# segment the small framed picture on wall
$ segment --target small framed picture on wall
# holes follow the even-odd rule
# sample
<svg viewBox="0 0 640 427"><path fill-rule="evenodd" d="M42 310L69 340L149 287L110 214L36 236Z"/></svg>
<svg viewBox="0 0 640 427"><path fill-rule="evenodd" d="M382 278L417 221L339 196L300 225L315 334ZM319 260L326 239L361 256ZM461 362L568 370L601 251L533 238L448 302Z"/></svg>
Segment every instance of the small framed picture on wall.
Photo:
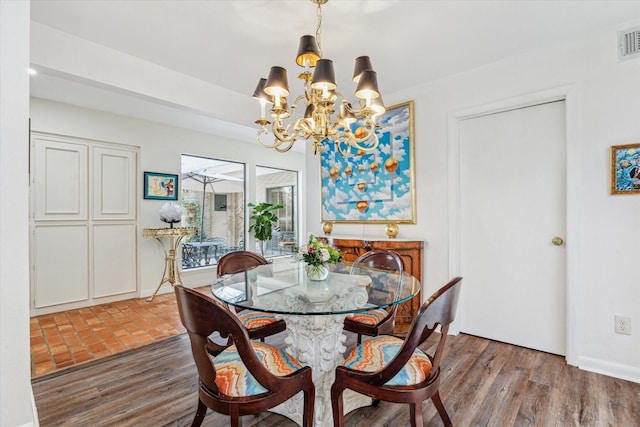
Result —
<svg viewBox="0 0 640 427"><path fill-rule="evenodd" d="M615 146L611 146L611 194L640 194L640 142L631 144Z"/></svg>
<svg viewBox="0 0 640 427"><path fill-rule="evenodd" d="M177 200L178 188L178 175L162 173L148 172L144 172L144 199L169 200Z"/></svg>

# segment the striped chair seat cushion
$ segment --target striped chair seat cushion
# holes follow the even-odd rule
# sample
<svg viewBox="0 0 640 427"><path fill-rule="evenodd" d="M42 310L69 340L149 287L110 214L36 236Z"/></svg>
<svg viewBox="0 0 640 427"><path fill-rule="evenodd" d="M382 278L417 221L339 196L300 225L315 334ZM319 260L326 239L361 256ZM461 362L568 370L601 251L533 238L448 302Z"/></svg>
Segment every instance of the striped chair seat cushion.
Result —
<svg viewBox="0 0 640 427"><path fill-rule="evenodd" d="M400 349L404 341L395 337L383 335L367 341L354 349L347 358L344 364L347 368L368 372L372 372L379 371L393 359ZM385 384L389 386L400 386L417 384L425 380L428 376L432 366L431 362L426 354L419 349L416 349L409 361L394 377Z"/></svg>
<svg viewBox="0 0 640 427"><path fill-rule="evenodd" d="M248 310L245 310L237 314L239 319L245 328L249 329L253 329L271 324L277 321L273 314L266 313Z"/></svg>
<svg viewBox="0 0 640 427"><path fill-rule="evenodd" d="M267 391L251 374L242 362L239 354L234 345L226 349L212 360L216 370L216 376L215 381L219 388L220 392L226 395L236 397L256 395ZM273 346L261 343L252 343L254 349L259 359L268 370L275 375L280 376L287 375L296 371L302 367L298 361L286 352Z"/></svg>
<svg viewBox="0 0 640 427"><path fill-rule="evenodd" d="M366 312L356 313L352 315L346 318L350 320L356 322L374 326L381 322L389 313L383 309L376 309Z"/></svg>

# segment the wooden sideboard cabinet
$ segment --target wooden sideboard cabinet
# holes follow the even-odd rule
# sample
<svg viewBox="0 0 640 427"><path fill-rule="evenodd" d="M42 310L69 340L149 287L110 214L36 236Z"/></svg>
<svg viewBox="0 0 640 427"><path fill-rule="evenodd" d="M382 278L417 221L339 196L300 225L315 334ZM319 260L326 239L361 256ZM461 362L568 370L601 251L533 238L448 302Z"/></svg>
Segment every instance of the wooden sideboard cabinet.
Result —
<svg viewBox="0 0 640 427"><path fill-rule="evenodd" d="M343 259L347 262L352 262L358 257L368 251L375 249L388 249L396 251L403 259L406 271L410 274L418 279L422 285L423 246L424 241L389 240L374 240L356 239L327 236L323 236L329 243L337 247L343 255ZM413 299L404 303L399 306L396 317L396 324L394 330L394 334L406 334L414 317L420 309L421 301L421 291Z"/></svg>

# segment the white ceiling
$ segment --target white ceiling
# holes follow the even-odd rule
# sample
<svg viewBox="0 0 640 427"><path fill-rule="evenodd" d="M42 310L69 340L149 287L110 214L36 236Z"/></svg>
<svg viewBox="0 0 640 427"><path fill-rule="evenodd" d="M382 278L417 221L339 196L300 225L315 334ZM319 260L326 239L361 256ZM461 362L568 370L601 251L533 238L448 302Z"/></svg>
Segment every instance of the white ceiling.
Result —
<svg viewBox="0 0 640 427"><path fill-rule="evenodd" d="M334 60L339 88L349 98L355 88L351 80L354 58L361 55L369 55L378 74L379 85L383 96L423 83L439 79L532 50L547 48L565 41L578 39L586 34L640 18L640 0L614 1L503 1L331 0L323 6L322 46L323 56ZM79 1L35 0L30 3L33 21L143 59L167 68L250 97L259 78L266 77L272 64L287 67L292 96L302 93L297 80L298 69L294 62L299 37L304 34L314 34L316 26L316 7L310 0L162 1ZM213 133L220 133L219 121L195 111L187 110L103 88L98 88L54 75L45 75L32 79L32 92L35 96L178 125ZM253 124L243 119L240 124L228 124L224 129L231 134L247 131ZM238 122L230 111L229 122ZM260 114L256 105L255 118Z"/></svg>

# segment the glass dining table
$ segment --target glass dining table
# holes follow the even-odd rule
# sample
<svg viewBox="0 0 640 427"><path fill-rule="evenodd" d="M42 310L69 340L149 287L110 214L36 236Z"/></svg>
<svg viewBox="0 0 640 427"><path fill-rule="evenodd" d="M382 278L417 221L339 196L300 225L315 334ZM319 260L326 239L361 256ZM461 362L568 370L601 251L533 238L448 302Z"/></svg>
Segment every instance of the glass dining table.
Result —
<svg viewBox="0 0 640 427"><path fill-rule="evenodd" d="M335 377L335 368L344 362L345 340L343 325L345 317L354 313L392 306L409 300L417 294L420 288L420 281L405 272L397 272L344 264L331 265L328 277L320 282L307 279L304 264L299 262L291 263L284 262L259 266L242 272L221 277L211 286L214 297L227 304L238 308L273 313L278 317L285 320L287 327L285 340L286 350L303 364L312 368L316 394L314 421L316 426L333 426L330 395L330 389ZM302 396L298 395L272 410L289 418L302 425ZM352 392L344 395L345 414L372 401L366 397Z"/></svg>

